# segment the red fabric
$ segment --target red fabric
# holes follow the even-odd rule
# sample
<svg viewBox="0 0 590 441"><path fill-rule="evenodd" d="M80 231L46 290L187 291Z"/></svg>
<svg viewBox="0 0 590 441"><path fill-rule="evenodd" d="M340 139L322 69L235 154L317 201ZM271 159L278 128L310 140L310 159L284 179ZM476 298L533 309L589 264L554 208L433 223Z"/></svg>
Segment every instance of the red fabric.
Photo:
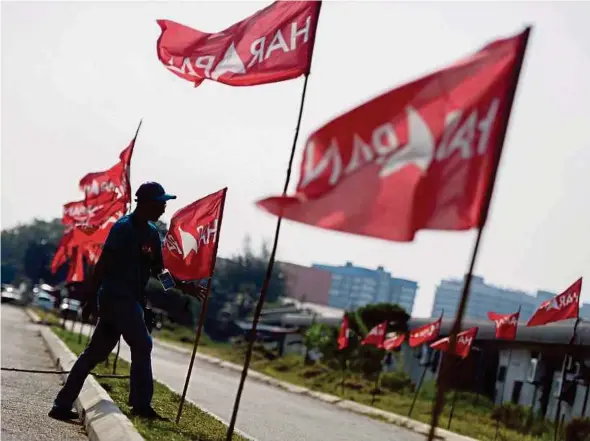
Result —
<svg viewBox="0 0 590 441"><path fill-rule="evenodd" d="M446 68L386 93L338 117L311 134L306 144L300 169L300 179L294 197L272 197L258 201L258 206L275 215L322 228L395 241L412 241L419 230L464 230L479 226L482 207L494 167L494 160L501 146L501 125L508 112L508 92L513 81L522 35L495 41L476 53Z"/></svg>
<svg viewBox="0 0 590 441"><path fill-rule="evenodd" d="M429 342L439 337L442 319L442 315L439 319L434 322L427 324L415 329L410 332L409 343L410 347L416 347Z"/></svg>
<svg viewBox="0 0 590 441"><path fill-rule="evenodd" d="M163 251L164 265L177 279L188 281L211 277L213 265L215 260L216 244L219 238L219 228L223 206L227 189L226 188L194 202L175 213L171 220L169 230L166 236Z"/></svg>
<svg viewBox="0 0 590 441"><path fill-rule="evenodd" d="M562 293L553 298L542 303L540 307L535 312L527 324L527 327L532 326L538 326L573 318L579 318L579 304L582 286L582 278L580 278L569 287Z"/></svg>
<svg viewBox="0 0 590 441"><path fill-rule="evenodd" d="M89 173L80 180L79 185L80 189L85 193L85 203L90 206L103 204L107 201L120 200L127 204L131 203L131 192L129 179L130 165L135 143L135 137L126 148L119 154L119 162L107 170Z"/></svg>
<svg viewBox="0 0 590 441"><path fill-rule="evenodd" d="M387 325L387 320L371 329L361 344L364 345L372 345L378 348L383 348L385 337Z"/></svg>
<svg viewBox="0 0 590 441"><path fill-rule="evenodd" d="M478 327L475 327L468 330L461 332L457 335L457 340L455 348L455 354L463 358L465 358L469 355L473 342L475 339L478 332ZM446 337L442 339L435 342L431 345L431 348L447 352L449 349L450 344L449 337Z"/></svg>
<svg viewBox="0 0 590 441"><path fill-rule="evenodd" d="M102 244L92 243L88 243L79 247L82 252L88 263L93 266L97 264L101 254L102 254Z"/></svg>
<svg viewBox="0 0 590 441"><path fill-rule="evenodd" d="M250 86L278 82L292 79L309 72L312 52L320 6L320 2L312 1L277 1L262 10L222 31L213 34L200 31L169 20L157 20L162 32L157 43L157 55L162 64L178 76L192 82L197 86L207 79L233 86Z"/></svg>
<svg viewBox="0 0 590 441"><path fill-rule="evenodd" d="M386 351L391 351L398 348L402 345L405 340L405 335L403 334L399 334L385 340L383 346Z"/></svg>
<svg viewBox="0 0 590 441"><path fill-rule="evenodd" d="M84 274L83 253L76 247L70 260L70 264L68 273L66 279L66 283L79 282L84 281Z"/></svg>
<svg viewBox="0 0 590 441"><path fill-rule="evenodd" d="M339 333L338 340L338 349L340 350L344 349L348 347L349 341L349 335L350 333L348 317L345 315L343 318Z"/></svg>
<svg viewBox="0 0 590 441"><path fill-rule="evenodd" d="M488 318L495 322L496 328L496 333L495 337L498 339L513 340L516 338L516 335L520 313L520 312L509 314L500 314L493 312L488 312Z"/></svg>
<svg viewBox="0 0 590 441"><path fill-rule="evenodd" d="M87 226L94 227L102 225L110 219L117 220L124 215L127 209L127 202L123 199L111 199L108 195L104 195L88 200L72 202L64 205L62 224L70 226Z"/></svg>

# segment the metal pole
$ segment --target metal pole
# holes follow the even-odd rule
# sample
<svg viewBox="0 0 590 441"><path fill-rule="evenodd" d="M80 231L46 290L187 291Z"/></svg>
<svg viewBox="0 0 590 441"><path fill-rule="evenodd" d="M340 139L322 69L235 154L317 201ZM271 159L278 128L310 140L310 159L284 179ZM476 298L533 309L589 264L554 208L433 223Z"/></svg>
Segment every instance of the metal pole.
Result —
<svg viewBox="0 0 590 441"><path fill-rule="evenodd" d="M566 377L567 369L566 371L566 366L568 358L568 355L566 354L563 361L562 370L561 382L559 392L557 408L555 417L554 432L554 441L558 440L557 439L559 426L559 421L561 410L561 398L563 387Z"/></svg>
<svg viewBox="0 0 590 441"><path fill-rule="evenodd" d="M428 366L429 365L425 365L421 374L413 399L411 406L409 410L408 417L411 417L415 404L423 383Z"/></svg>
<svg viewBox="0 0 590 441"><path fill-rule="evenodd" d="M457 396L457 391L455 388L454 392L453 397L451 408L451 409L448 422L447 430L450 430L456 402Z"/></svg>
<svg viewBox="0 0 590 441"><path fill-rule="evenodd" d="M510 349L507 362L505 374L500 397L500 401L499 405L501 406L503 404L504 400L505 390L507 377L512 356L512 349ZM494 439L495 440L497 439L499 435L500 424L500 420L498 417L496 424L496 431Z"/></svg>

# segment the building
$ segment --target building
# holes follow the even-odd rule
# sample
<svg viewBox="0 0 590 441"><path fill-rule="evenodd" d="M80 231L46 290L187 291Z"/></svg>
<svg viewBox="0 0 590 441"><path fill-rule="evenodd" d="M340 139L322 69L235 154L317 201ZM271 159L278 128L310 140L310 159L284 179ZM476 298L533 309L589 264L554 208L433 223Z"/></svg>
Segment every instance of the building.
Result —
<svg viewBox="0 0 590 441"><path fill-rule="evenodd" d="M298 300L304 302L308 302L321 305L328 305L330 287L332 280L332 275L328 272L318 269L285 262L281 262L278 264L286 279L286 297Z"/></svg>
<svg viewBox="0 0 590 441"><path fill-rule="evenodd" d="M557 294L546 291L537 291L536 296L526 292L487 284L482 277L472 276L471 289L466 311L465 317L475 319L487 319L487 313L491 311L499 313L512 313L521 308L520 320L528 320L541 303L553 297ZM463 287L463 279L449 279L441 281L436 290L431 317L439 317L443 311L445 317L455 317ZM590 318L590 305L582 305L580 317Z"/></svg>
<svg viewBox="0 0 590 441"><path fill-rule="evenodd" d="M328 305L339 309L350 310L373 303L394 303L400 305L411 315L418 286L417 282L398 278L395 278L380 265L376 270L354 266L350 261L343 266L335 266L315 264L311 267L331 274L331 281L329 292Z"/></svg>

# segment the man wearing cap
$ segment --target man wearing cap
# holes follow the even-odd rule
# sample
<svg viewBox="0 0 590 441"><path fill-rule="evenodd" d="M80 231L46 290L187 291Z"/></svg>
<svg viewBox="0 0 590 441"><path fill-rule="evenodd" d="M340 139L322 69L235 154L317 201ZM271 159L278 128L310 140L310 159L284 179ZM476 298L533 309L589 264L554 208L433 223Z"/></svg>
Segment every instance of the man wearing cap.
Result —
<svg viewBox="0 0 590 441"><path fill-rule="evenodd" d="M151 275L156 276L164 270L160 237L155 223L165 211L167 201L177 197L166 193L160 183L148 182L140 186L136 193L136 208L132 213L121 218L113 225L105 242L101 256L90 279L90 291L98 293L99 320L89 345L79 357L72 368L65 384L58 394L48 416L62 420L78 418L78 414L72 410L73 403L79 394L86 378L94 367L108 357L122 335L131 350L130 394L129 401L133 414L148 418L160 418L151 406L153 391L153 380L151 364L152 340L144 321L145 287ZM203 299L206 291L200 286L175 280L177 288L186 293Z"/></svg>

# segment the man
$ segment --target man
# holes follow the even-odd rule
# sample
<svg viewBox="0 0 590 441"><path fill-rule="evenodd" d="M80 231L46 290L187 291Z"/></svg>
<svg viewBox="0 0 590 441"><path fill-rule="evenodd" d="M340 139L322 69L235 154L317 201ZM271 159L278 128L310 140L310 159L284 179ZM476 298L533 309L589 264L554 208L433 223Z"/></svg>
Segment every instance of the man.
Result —
<svg viewBox="0 0 590 441"><path fill-rule="evenodd" d="M122 335L131 350L131 362L129 403L132 407L133 414L148 418L160 418L151 406L153 383L151 364L152 341L144 320L143 309L145 305L145 287L151 275L156 276L163 271L162 245L155 223L165 211L167 201L177 197L166 193L160 183L148 182L140 186L136 193L136 209L129 215L122 217L113 225L105 242L101 256L90 279L90 293L98 293L98 306L99 320L90 343L73 366L66 383L57 395L49 416L60 420L75 419L79 416L72 408L86 378L94 367L108 357ZM175 280L177 287L186 293L203 299L206 291L200 286Z"/></svg>

